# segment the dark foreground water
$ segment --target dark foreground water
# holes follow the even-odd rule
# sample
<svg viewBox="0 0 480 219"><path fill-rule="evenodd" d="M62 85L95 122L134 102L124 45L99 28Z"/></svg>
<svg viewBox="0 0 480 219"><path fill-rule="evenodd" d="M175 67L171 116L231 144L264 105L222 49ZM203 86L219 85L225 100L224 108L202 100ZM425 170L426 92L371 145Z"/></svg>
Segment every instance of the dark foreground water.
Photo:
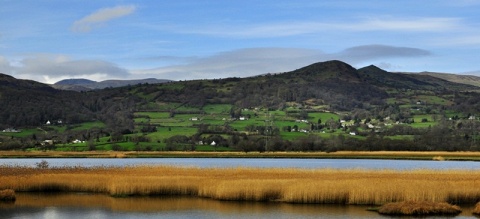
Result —
<svg viewBox="0 0 480 219"><path fill-rule="evenodd" d="M200 167L204 168L211 167L230 168L234 167L277 168L323 168L346 169L358 168L365 169L388 169L401 170L424 169L480 169L480 162L470 161L429 161L407 160L389 160L367 159L286 159L264 158L123 158L54 158L45 159L37 158L24 158L18 159L14 158L12 159L0 159L0 165L15 165L35 167L36 163L45 160L53 167L66 166L81 166L85 167L100 166L123 166L146 165L164 165L188 167Z"/></svg>
<svg viewBox="0 0 480 219"><path fill-rule="evenodd" d="M275 219L294 218L393 218L388 216L382 216L375 212L366 211L368 206L338 205L302 205L296 204L272 203L231 202L197 198L183 197L172 197L162 198L142 197L114 198L106 195L94 194L46 194L18 193L17 200L14 204L0 203L0 218L11 219L15 218L22 219L32 218L59 219L65 218L69 219L84 218L94 219L121 218L271 218ZM464 208L464 213L454 218L473 218L470 207ZM430 218L449 218L447 217L426 217Z"/></svg>

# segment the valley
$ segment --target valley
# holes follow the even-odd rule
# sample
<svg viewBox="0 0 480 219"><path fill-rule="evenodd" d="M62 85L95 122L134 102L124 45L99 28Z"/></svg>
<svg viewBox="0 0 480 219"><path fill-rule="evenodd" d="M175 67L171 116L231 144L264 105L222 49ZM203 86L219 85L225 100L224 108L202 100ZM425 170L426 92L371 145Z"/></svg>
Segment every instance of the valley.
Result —
<svg viewBox="0 0 480 219"><path fill-rule="evenodd" d="M233 78L168 82L157 84L142 84L80 92L57 90L37 82L20 80L6 76L0 77L0 101L4 107L0 115L0 150L109 151L242 151L321 151L325 152L344 151L475 151L480 149L480 102L479 87L452 82L428 75L405 73L390 73L371 65L358 70L338 60L313 64L290 72L263 75L246 78Z"/></svg>

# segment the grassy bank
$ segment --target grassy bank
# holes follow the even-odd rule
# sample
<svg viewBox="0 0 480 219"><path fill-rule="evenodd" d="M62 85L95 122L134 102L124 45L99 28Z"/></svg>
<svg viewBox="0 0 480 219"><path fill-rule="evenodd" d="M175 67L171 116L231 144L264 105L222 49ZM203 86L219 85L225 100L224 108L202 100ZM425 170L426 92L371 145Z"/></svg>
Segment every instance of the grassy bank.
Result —
<svg viewBox="0 0 480 219"><path fill-rule="evenodd" d="M398 202L390 203L386 204L379 208L378 212L381 214L392 215L411 215L415 216L426 215L457 215L462 212L461 208L458 206L443 202L438 202L416 201L418 202L410 201L406 201L402 202Z"/></svg>
<svg viewBox="0 0 480 219"><path fill-rule="evenodd" d="M470 161L480 161L480 152L446 152L442 151L424 152L396 151L346 151L326 153L327 152L266 152L262 153L256 152L251 152L247 153L241 152L166 152L160 151L142 152L102 151L71 152L53 151L0 151L0 158L167 158L165 157L174 158L292 158L341 159L392 159L415 160L447 160Z"/></svg>
<svg viewBox="0 0 480 219"><path fill-rule="evenodd" d="M275 201L293 203L380 204L403 201L424 201L458 203L468 203L480 200L480 171L443 171L421 170L409 171L375 170L344 170L322 169L313 170L301 169L266 169L244 168L210 169L151 166L119 168L59 168L49 169L18 167L8 167L2 166L0 170L0 189L12 189L18 192L43 191L50 192L55 191L105 193L114 196L153 195L184 195L222 200L249 201Z"/></svg>

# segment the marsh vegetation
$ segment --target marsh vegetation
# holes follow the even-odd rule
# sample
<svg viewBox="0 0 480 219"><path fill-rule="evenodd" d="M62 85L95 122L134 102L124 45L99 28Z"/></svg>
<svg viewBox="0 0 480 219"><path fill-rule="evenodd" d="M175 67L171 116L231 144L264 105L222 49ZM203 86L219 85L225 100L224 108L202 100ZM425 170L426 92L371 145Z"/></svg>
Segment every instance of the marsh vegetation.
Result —
<svg viewBox="0 0 480 219"><path fill-rule="evenodd" d="M473 203L480 200L480 175L478 170L416 170L412 171L370 170L353 169L347 170L327 169L251 168L185 168L165 166L105 167L86 168L78 167L50 168L17 167L1 166L0 171L0 189L12 189L18 192L79 192L104 193L113 196L159 196L182 195L209 198L220 200L251 201L270 201L291 203L342 204L352 204L379 205L391 202L410 201L421 201L459 203Z"/></svg>

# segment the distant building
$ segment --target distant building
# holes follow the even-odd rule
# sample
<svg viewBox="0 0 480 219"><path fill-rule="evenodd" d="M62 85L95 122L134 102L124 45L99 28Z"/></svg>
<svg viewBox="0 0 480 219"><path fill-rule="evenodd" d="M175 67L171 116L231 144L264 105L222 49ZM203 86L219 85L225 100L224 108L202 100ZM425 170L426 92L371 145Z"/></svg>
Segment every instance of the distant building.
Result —
<svg viewBox="0 0 480 219"><path fill-rule="evenodd" d="M49 120L44 124L48 125L51 125L51 122Z"/></svg>
<svg viewBox="0 0 480 219"><path fill-rule="evenodd" d="M86 142L84 141L80 141L82 140L74 139L76 140L72 141L73 144L84 143Z"/></svg>
<svg viewBox="0 0 480 219"><path fill-rule="evenodd" d="M8 128L6 129L5 129L1 132L10 133L17 133L21 131L13 128Z"/></svg>
<svg viewBox="0 0 480 219"><path fill-rule="evenodd" d="M44 140L42 145L53 145L54 141L52 140Z"/></svg>

